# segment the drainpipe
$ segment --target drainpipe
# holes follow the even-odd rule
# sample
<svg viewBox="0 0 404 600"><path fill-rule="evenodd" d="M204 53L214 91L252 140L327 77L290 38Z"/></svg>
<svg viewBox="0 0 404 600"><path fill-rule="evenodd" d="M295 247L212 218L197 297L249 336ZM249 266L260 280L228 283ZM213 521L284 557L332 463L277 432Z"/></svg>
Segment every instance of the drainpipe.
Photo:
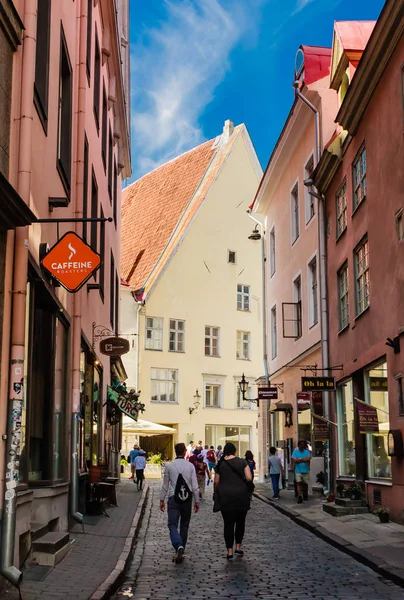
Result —
<svg viewBox="0 0 404 600"><path fill-rule="evenodd" d="M267 387L270 383L269 376L267 345L267 322L266 299L266 262L265 249L264 228L262 223L252 216L249 209L247 212L249 218L255 222L260 229L261 253L262 281L262 321L263 343L263 361L264 371ZM269 407L266 406L267 401L262 401L264 409L265 405L266 415L267 430L265 433L266 441L265 445L266 449L271 445L271 432L269 424ZM266 452L265 461L260 465L263 471L262 475L260 474L260 478L263 479L263 475L265 471L265 466L267 463L268 457Z"/></svg>
<svg viewBox="0 0 404 600"><path fill-rule="evenodd" d="M320 315L321 333L321 342L322 372L324 376L329 376L329 334L327 280L326 232L325 211L324 197L318 193L312 184L312 180L308 179L305 183L309 188L309 194L318 199L318 234L319 258ZM310 109L314 113L315 119L315 129L316 161L315 166L319 163L321 154L320 139L320 115L318 109L301 93L300 89L304 83L296 80L293 84L296 94ZM324 404L324 417L329 420L330 418L330 397L329 392L323 392ZM329 446L327 462L328 489L331 489L331 449Z"/></svg>
<svg viewBox="0 0 404 600"><path fill-rule="evenodd" d="M14 264L12 299L12 308L8 416L6 452L6 481L11 484L15 483L15 487L5 490L1 545L0 572L12 585L19 586L23 574L13 565L15 540L17 496L16 489L19 479L19 455L21 444L21 417L22 413L21 384L24 374L26 294L28 269L28 227L16 228L14 251L15 255ZM32 90L35 74L36 29L37 15L37 0L25 0L24 21L25 28L22 51L20 112L19 119L20 123L18 151L17 191L29 207L30 200L33 110Z"/></svg>
<svg viewBox="0 0 404 600"><path fill-rule="evenodd" d="M78 511L79 495L79 431L80 409L80 364L81 342L81 308L82 292L78 291L74 296L73 300L72 345L73 354L72 359L72 405L70 483L70 513L72 518L80 523L83 523L83 515ZM83 214L84 168L84 141L86 86L86 47L87 25L87 4L85 0L78 3L79 34L78 47L78 87L76 125L77 136L76 157L76 217L81 218ZM80 225L76 223L76 233L80 236L79 229Z"/></svg>
<svg viewBox="0 0 404 600"><path fill-rule="evenodd" d="M139 331L140 323L140 313L141 309L144 304L144 301L140 302L137 302L136 325L137 340L136 341L136 358L135 381L135 388L137 392L139 389L139 372L140 350L140 335Z"/></svg>

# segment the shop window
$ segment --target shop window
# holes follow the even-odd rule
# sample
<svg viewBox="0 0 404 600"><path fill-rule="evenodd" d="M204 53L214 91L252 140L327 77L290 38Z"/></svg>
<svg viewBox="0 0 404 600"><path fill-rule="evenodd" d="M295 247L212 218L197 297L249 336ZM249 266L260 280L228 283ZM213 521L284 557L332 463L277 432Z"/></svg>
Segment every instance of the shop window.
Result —
<svg viewBox="0 0 404 600"><path fill-rule="evenodd" d="M392 474L391 469L391 457L388 456L388 444L387 439L390 428L389 411L388 382L387 362L382 363L373 367L365 372L365 401L376 408L379 425L379 433L367 434L368 439L367 448L367 473L369 478L391 478Z"/></svg>
<svg viewBox="0 0 404 600"><path fill-rule="evenodd" d="M244 453L251 448L251 428L248 427L213 425L205 425L205 444L210 446L213 445L216 449L219 444L223 447L228 442L232 442L236 447L236 454L242 457L246 454Z"/></svg>
<svg viewBox="0 0 404 600"><path fill-rule="evenodd" d="M337 387L337 409L338 431L339 467L339 475L343 476L356 477L356 472L355 434L354 417L353 385L351 378Z"/></svg>
<svg viewBox="0 0 404 600"><path fill-rule="evenodd" d="M38 114L45 132L47 134L48 112L49 69L50 28L50 10L51 4L50 0L38 0L37 17L36 50L35 65L34 101Z"/></svg>
<svg viewBox="0 0 404 600"><path fill-rule="evenodd" d="M60 59L59 92L58 121L57 166L59 174L67 194L70 195L71 177L71 160L72 138L72 85L73 81L71 64L69 58L66 40L62 28L61 32Z"/></svg>
<svg viewBox="0 0 404 600"><path fill-rule="evenodd" d="M95 367L89 354L82 350L80 370L81 387L80 444L80 454L79 463L81 469L86 469L92 465L97 465L102 454L100 446L101 442L99 436L102 430L101 426L102 414L102 399L101 395L102 385L102 372Z"/></svg>

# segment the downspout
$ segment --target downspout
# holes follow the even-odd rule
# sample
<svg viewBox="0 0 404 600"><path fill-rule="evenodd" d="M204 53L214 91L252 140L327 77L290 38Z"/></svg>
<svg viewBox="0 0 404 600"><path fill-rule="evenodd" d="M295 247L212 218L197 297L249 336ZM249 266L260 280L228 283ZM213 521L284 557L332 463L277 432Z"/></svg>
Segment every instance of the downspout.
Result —
<svg viewBox="0 0 404 600"><path fill-rule="evenodd" d="M70 516L81 524L84 516L78 511L79 497L79 431L80 409L80 364L81 342L81 290L74 295L73 302L72 337L72 348L73 352L72 363L72 407L71 440L70 503ZM78 73L77 122L76 126L77 136L76 159L76 211L75 216L81 218L83 214L84 170L84 141L86 86L86 55L87 15L87 4L86 0L82 0L78 4L80 27L79 25ZM76 233L80 236L79 229L80 225L76 223Z"/></svg>
<svg viewBox="0 0 404 600"><path fill-rule="evenodd" d="M28 270L28 227L16 228L14 249L15 255L13 276L10 364L8 414L6 453L6 481L19 483L19 463L18 458L21 445L21 430L16 424L21 422L22 408L23 403L20 396L14 389L19 390L24 371L26 294ZM19 118L20 122L18 156L17 191L29 207L30 201L32 143L32 127L34 106L32 96L35 73L36 32L37 14L37 0L26 0L24 14L25 31L23 39L21 81L20 113ZM19 586L22 579L22 572L14 566L14 556L17 497L16 487L5 490L1 545L0 574L15 586Z"/></svg>
<svg viewBox="0 0 404 600"><path fill-rule="evenodd" d="M135 389L137 393L139 390L139 373L140 351L140 334L139 330L140 324L140 312L145 303L144 301L140 302L136 301L137 302L136 325L137 340L136 341L136 357L135 380Z"/></svg>

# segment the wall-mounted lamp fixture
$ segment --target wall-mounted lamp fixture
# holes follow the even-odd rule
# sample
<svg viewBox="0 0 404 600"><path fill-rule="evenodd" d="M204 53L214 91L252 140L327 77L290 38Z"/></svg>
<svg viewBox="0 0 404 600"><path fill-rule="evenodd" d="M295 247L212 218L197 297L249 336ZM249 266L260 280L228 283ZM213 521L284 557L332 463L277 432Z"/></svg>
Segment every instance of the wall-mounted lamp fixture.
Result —
<svg viewBox="0 0 404 600"><path fill-rule="evenodd" d="M241 381L238 382L239 387L242 395L242 399L243 401L248 400L245 395L247 391L249 386L248 382L245 378L244 374L243 372Z"/></svg>
<svg viewBox="0 0 404 600"><path fill-rule="evenodd" d="M194 411L198 409L200 405L200 401L201 397L198 391L198 389L196 389L196 391L193 397L194 399L193 407L189 407L189 414L191 415Z"/></svg>

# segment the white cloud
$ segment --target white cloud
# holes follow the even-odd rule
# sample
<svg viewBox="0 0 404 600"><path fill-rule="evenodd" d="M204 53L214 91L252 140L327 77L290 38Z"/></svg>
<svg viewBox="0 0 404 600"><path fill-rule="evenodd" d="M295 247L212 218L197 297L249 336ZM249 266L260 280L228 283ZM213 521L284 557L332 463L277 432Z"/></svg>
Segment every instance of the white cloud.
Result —
<svg viewBox="0 0 404 600"><path fill-rule="evenodd" d="M257 16L257 10L264 0L252 0L247 12L244 0L231 0L227 8L224 0L165 0L164 5L167 12L166 20L153 29L146 30L141 40L132 48L132 103L133 167L135 178L202 142L205 138L198 124L198 118L213 97L215 88L219 85L230 67L229 54L247 31L251 32L254 28L252 12ZM223 121L232 116L223 114Z"/></svg>
<svg viewBox="0 0 404 600"><path fill-rule="evenodd" d="M313 0L298 0L296 7L293 14L295 14L299 12L305 8L309 3L313 2Z"/></svg>

